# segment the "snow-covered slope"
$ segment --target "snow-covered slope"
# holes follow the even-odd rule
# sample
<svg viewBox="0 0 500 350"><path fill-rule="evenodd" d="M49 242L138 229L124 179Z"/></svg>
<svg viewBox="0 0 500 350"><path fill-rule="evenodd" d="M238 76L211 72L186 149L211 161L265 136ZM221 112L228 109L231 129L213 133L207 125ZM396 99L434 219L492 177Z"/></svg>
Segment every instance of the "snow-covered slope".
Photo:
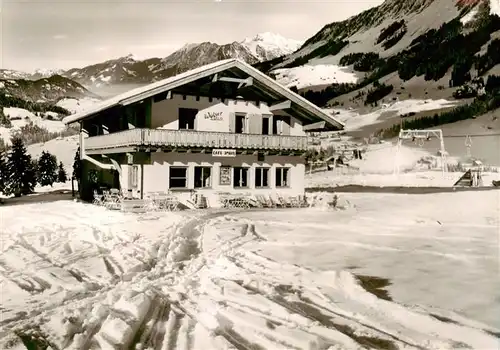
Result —
<svg viewBox="0 0 500 350"><path fill-rule="evenodd" d="M56 104L58 106L64 108L72 113L72 114L82 112L87 109L99 102L102 100L98 99L89 97L87 98L83 98L79 99L75 98L64 98L59 100Z"/></svg>
<svg viewBox="0 0 500 350"><path fill-rule="evenodd" d="M49 152L56 157L58 162L62 162L68 174L72 174L72 168L76 151L78 147L79 136L77 135L66 137L58 137L47 142L28 145L27 148L28 153L34 158L38 159L41 155L43 151Z"/></svg>
<svg viewBox="0 0 500 350"><path fill-rule="evenodd" d="M60 121L60 117L57 113L49 112L41 113L37 115L25 109L14 107L3 107L3 114L11 121L12 127L0 126L0 137L4 143L9 144L12 136L19 131L21 127L31 123L45 129L49 132L54 133L59 133L65 130L66 126Z"/></svg>
<svg viewBox="0 0 500 350"><path fill-rule="evenodd" d="M56 156L58 161L62 161L67 170L70 171L72 167L74 155L78 145L78 137L74 135L72 136L64 136L72 133L67 131L67 127L60 121L58 116L51 112L43 113L44 119L27 110L20 108L9 107L3 109L5 115L8 116L12 123L11 129L0 125L0 137L5 144L10 144L10 138L23 126L29 123L32 123L48 130L49 132L58 134L63 136L54 135L55 138L45 142L32 144L27 146L27 150L33 157L38 158L42 151L47 151ZM80 112L101 100L90 99L64 99L58 102L58 105L74 113ZM53 120L46 119L50 115Z"/></svg>
<svg viewBox="0 0 500 350"><path fill-rule="evenodd" d="M324 64L309 64L291 68L283 68L272 71L272 74L278 82L288 87L295 87L299 89L306 88L312 86L329 85L335 83L356 83L358 80L357 74L344 67L339 67L338 65Z"/></svg>
<svg viewBox="0 0 500 350"><path fill-rule="evenodd" d="M364 52L377 52L383 57L387 57L409 46L412 40L430 29L437 29L444 23L451 20L460 15L460 10L457 4L457 0L419 0L415 1L399 0L387 0L381 5L370 9L341 22L335 22L327 25L311 38L297 51L276 67L291 63L296 59L310 54L315 50L323 46L328 46L330 42L343 38L349 40L349 44L341 50L339 54L329 58L332 64L338 63L341 57L351 53ZM406 34L393 46L386 50L376 41L381 31L397 20L404 19L407 27ZM466 11L463 16L467 15Z"/></svg>

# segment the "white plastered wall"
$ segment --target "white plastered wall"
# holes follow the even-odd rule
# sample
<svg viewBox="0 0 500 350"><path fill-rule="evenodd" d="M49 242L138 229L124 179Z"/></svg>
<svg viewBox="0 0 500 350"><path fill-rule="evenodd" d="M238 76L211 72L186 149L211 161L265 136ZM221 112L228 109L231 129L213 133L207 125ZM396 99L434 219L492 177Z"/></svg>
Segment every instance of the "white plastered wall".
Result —
<svg viewBox="0 0 500 350"><path fill-rule="evenodd" d="M274 195L278 193L284 195L304 195L305 179L305 167L303 158L296 156L265 156L264 161L258 161L256 155L238 155L234 157L213 157L211 153L207 154L195 153L157 152L151 154L151 164L143 164L144 170L143 188L145 196L149 192L169 192L169 166L178 166L187 167L187 190L181 190L175 189L171 192L177 192L179 196L189 199L190 195L189 190L193 190L204 195L208 198L210 206L217 206L217 193L221 192L230 193L243 193L251 195ZM233 184L229 185L219 185L220 166L241 167L249 167L248 178L248 187L242 188L234 188ZM194 173L197 166L211 167L211 188L194 188ZM255 188L255 169L261 167L269 168L269 186L265 188ZM289 186L275 188L275 171L277 167L289 167ZM122 165L123 173L121 186L126 190L128 185L128 165ZM138 178L138 188L133 190L134 196L140 197L141 181L141 171L139 165ZM235 174L231 174L232 182Z"/></svg>
<svg viewBox="0 0 500 350"><path fill-rule="evenodd" d="M247 114L247 129L252 133L260 133L262 120L262 116L282 115L291 117L291 124L284 134L294 136L305 136L301 121L283 111L277 111L271 112L266 104L261 102L257 105L256 101L230 100L226 99L223 103L220 99L213 98L211 101L206 97L199 97L186 95L184 100L184 95L173 94L171 99L166 99L152 104L151 129L160 128L170 130L179 130L178 118L179 114L179 108L199 109L195 122L195 130L202 131L233 132L232 127L234 123L233 119L236 113Z"/></svg>

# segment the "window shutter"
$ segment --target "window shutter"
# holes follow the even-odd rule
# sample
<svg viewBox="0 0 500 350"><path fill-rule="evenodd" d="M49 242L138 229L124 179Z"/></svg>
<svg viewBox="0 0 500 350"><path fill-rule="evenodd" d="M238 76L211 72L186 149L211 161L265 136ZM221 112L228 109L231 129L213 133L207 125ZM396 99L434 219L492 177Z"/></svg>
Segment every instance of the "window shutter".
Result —
<svg viewBox="0 0 500 350"><path fill-rule="evenodd" d="M235 119L236 117L234 112L230 112L229 115L229 132L231 133L235 133Z"/></svg>
<svg viewBox="0 0 500 350"><path fill-rule="evenodd" d="M252 134L262 134L262 119L263 119L261 114L250 114L249 117L249 130L248 132Z"/></svg>

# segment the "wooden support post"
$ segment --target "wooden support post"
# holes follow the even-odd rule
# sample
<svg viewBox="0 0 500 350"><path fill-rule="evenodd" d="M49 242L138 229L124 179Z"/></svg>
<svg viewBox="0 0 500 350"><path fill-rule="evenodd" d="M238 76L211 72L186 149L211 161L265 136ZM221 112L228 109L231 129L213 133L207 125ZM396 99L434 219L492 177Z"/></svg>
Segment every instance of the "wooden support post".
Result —
<svg viewBox="0 0 500 350"><path fill-rule="evenodd" d="M132 199L133 195L132 189L133 185L133 154L129 153L127 153L127 164L128 170L127 189L127 197L128 199Z"/></svg>

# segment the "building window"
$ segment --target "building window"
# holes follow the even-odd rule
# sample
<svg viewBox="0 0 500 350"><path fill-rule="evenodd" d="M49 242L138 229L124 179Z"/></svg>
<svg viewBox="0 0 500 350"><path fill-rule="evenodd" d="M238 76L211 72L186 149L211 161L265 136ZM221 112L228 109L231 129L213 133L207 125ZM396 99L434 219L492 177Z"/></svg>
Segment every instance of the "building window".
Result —
<svg viewBox="0 0 500 350"><path fill-rule="evenodd" d="M257 188L266 187L270 186L268 185L269 169L267 168L256 168L255 171L255 187Z"/></svg>
<svg viewBox="0 0 500 350"><path fill-rule="evenodd" d="M270 127L269 129L270 121L270 117L267 117L263 116L262 121L262 135L269 135L270 133Z"/></svg>
<svg viewBox="0 0 500 350"><path fill-rule="evenodd" d="M194 176L195 176L194 181L194 187L197 188L207 188L211 187L211 167L195 167Z"/></svg>
<svg viewBox="0 0 500 350"><path fill-rule="evenodd" d="M183 108L179 108L179 130L194 130L195 126L195 121L198 111L197 109Z"/></svg>
<svg viewBox="0 0 500 350"><path fill-rule="evenodd" d="M171 188L187 188L187 167L170 167L170 171L169 186Z"/></svg>
<svg viewBox="0 0 500 350"><path fill-rule="evenodd" d="M291 118L287 116L274 116L273 119L273 123L272 134L276 135L280 135L284 134L285 129L284 125L291 125Z"/></svg>
<svg viewBox="0 0 500 350"><path fill-rule="evenodd" d="M236 114L235 117L235 133L240 134L245 133L246 127L246 115L244 114Z"/></svg>
<svg viewBox="0 0 500 350"><path fill-rule="evenodd" d="M183 100L186 100L188 98L186 97L188 96L184 95L182 96Z"/></svg>
<svg viewBox="0 0 500 350"><path fill-rule="evenodd" d="M212 103L213 99L212 97L209 97L208 100L209 103Z"/></svg>
<svg viewBox="0 0 500 350"><path fill-rule="evenodd" d="M276 187L289 187L290 183L289 182L289 168L276 168Z"/></svg>
<svg viewBox="0 0 500 350"><path fill-rule="evenodd" d="M235 167L234 170L234 176L233 174L234 182L234 187L237 188L243 188L248 187L248 168L239 167Z"/></svg>
<svg viewBox="0 0 500 350"><path fill-rule="evenodd" d="M196 96L196 101L200 101L200 96Z"/></svg>
<svg viewBox="0 0 500 350"><path fill-rule="evenodd" d="M138 187L138 174L139 166L137 165L133 165L132 168L132 177L131 181L133 189Z"/></svg>

